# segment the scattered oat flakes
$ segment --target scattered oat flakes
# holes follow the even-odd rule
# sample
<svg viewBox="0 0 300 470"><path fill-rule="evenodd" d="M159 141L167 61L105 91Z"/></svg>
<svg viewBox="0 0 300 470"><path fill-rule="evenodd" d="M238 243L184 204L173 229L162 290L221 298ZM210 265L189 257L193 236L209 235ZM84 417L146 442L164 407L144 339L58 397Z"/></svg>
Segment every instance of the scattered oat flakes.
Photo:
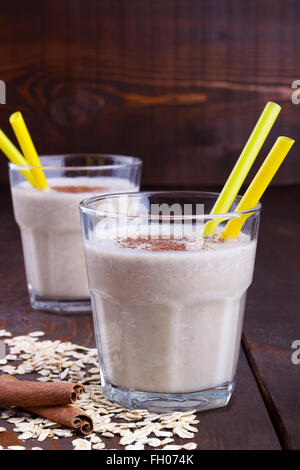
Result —
<svg viewBox="0 0 300 470"><path fill-rule="evenodd" d="M43 376L47 376L51 375L51 371L47 369L43 369L39 371L39 374Z"/></svg>
<svg viewBox="0 0 300 470"><path fill-rule="evenodd" d="M165 439L161 441L161 445L166 445L174 441L174 439L172 438L165 438Z"/></svg>
<svg viewBox="0 0 300 470"><path fill-rule="evenodd" d="M75 450L91 450L91 444L88 440L82 439L76 439L72 441L73 447L74 445Z"/></svg>
<svg viewBox="0 0 300 470"><path fill-rule="evenodd" d="M26 448L22 446L8 446L7 448L11 450L26 450Z"/></svg>
<svg viewBox="0 0 300 470"><path fill-rule="evenodd" d="M11 337L12 335L12 334L4 329L3 329L1 330L0 331L0 337Z"/></svg>
<svg viewBox="0 0 300 470"><path fill-rule="evenodd" d="M159 429L154 429L154 431L153 431L155 435L155 436L160 437L170 437L172 436L172 432L167 431L163 431Z"/></svg>
<svg viewBox="0 0 300 470"><path fill-rule="evenodd" d="M197 444L193 442L189 442L191 443L186 443L188 444L183 445L183 449L188 450L195 450L197 448Z"/></svg>
<svg viewBox="0 0 300 470"><path fill-rule="evenodd" d="M93 444L101 443L102 441L102 439L98 436L96 434L92 434L88 437L90 438L90 442Z"/></svg>
<svg viewBox="0 0 300 470"><path fill-rule="evenodd" d="M45 440L48 436L50 431L48 430L50 429L44 429L44 431L43 429L39 435L37 440L41 442Z"/></svg>
<svg viewBox="0 0 300 470"><path fill-rule="evenodd" d="M16 360L18 359L17 355L13 354L10 354L6 355L6 360L13 360L11 361Z"/></svg>
<svg viewBox="0 0 300 470"><path fill-rule="evenodd" d="M29 439L33 437L33 436L32 432L28 432L30 431L26 432L25 432L18 436L18 439L23 440Z"/></svg>
<svg viewBox="0 0 300 470"><path fill-rule="evenodd" d="M24 418L14 417L16 418L9 418L7 421L10 423L20 423L24 421Z"/></svg>
<svg viewBox="0 0 300 470"><path fill-rule="evenodd" d="M94 444L92 448L95 450L101 450L105 448L105 444L102 442L100 443Z"/></svg>
<svg viewBox="0 0 300 470"><path fill-rule="evenodd" d="M28 335L13 337L5 330L0 330L0 336L6 337L5 342L9 350L4 361L18 361L17 365L0 364L0 371L12 374L25 374L29 373L35 375L37 380L43 382L64 380L85 383L85 392L76 404L92 417L94 424L94 433L84 439L80 439L74 431L44 418L35 416L15 408L0 410L0 417L15 425L13 430L19 435L19 439L31 439L41 442L48 438L58 439L65 437L74 438L73 445L75 450L100 450L105 448L105 442L100 438L107 439L118 437L120 443L126 450L142 450L146 446L172 450L184 449L193 450L198 446L193 442L184 445L177 445L176 441L178 437L189 439L193 437L197 429L194 425L199 423L194 410L186 412L165 413L160 415L144 410L128 410L115 403L110 402L103 394L101 386L97 384L100 380L97 353L96 349L83 347L70 342L52 341L41 338L43 332L33 332ZM23 450L22 446L10 446L19 448ZM33 450L42 450L39 446Z"/></svg>
<svg viewBox="0 0 300 470"><path fill-rule="evenodd" d="M162 445L162 441L156 438L150 438L147 440L147 444L152 447L157 447L161 445Z"/></svg>
<svg viewBox="0 0 300 470"><path fill-rule="evenodd" d="M182 426L178 426L173 429L174 434L175 434L184 439L186 439L193 438L195 434L188 431L183 427Z"/></svg>
<svg viewBox="0 0 300 470"><path fill-rule="evenodd" d="M45 333L42 331L37 331L29 333L29 336L32 337L37 337L44 336Z"/></svg>
<svg viewBox="0 0 300 470"><path fill-rule="evenodd" d="M136 441L136 436L135 438L134 434L130 433L128 436L122 437L120 441L119 442L120 445L125 446L131 444L135 441Z"/></svg>
<svg viewBox="0 0 300 470"><path fill-rule="evenodd" d="M124 448L127 450L144 450L144 445L140 444L135 444L137 445L128 445Z"/></svg>
<svg viewBox="0 0 300 470"><path fill-rule="evenodd" d="M167 445L163 447L163 450L178 450L182 449L182 446L180 445Z"/></svg>

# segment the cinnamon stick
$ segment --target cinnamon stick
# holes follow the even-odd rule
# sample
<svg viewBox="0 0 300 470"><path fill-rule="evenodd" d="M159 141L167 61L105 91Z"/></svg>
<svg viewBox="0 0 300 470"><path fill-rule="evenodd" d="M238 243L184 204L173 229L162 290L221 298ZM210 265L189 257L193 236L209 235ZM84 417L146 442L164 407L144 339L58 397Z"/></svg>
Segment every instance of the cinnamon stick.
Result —
<svg viewBox="0 0 300 470"><path fill-rule="evenodd" d="M54 386L57 388L56 395L67 397L66 387L56 387L60 385L65 385L72 386L72 388L68 387L69 395L69 400L75 400L79 398L81 392L84 391L84 387L78 384L74 384L54 382L45 383L20 381L14 377L6 374L0 375L0 407L14 406L18 406L28 411L75 430L85 435L87 435L93 432L93 422L91 418L79 408L71 404L66 404L57 406L49 405L49 398L41 396L41 389L36 385L51 385L51 390L47 387L46 395L49 393L48 397L53 394ZM1 389L7 392L9 385L13 394L23 386L23 395L25 388L28 395L32 390L35 395L27 398L27 404L19 405L2 405L1 394ZM45 403L40 406L35 406L42 401ZM7 388L3 387L7 384Z"/></svg>
<svg viewBox="0 0 300 470"><path fill-rule="evenodd" d="M46 382L20 381L13 377L6 374L0 375L0 407L19 406L17 407L37 406L64 405L73 403L80 398L80 394L84 391L83 385L64 382Z"/></svg>
<svg viewBox="0 0 300 470"><path fill-rule="evenodd" d="M26 410L60 424L73 429L85 435L87 435L93 432L93 422L90 416L85 413L77 407L73 405L62 405L64 406L30 407L25 407Z"/></svg>

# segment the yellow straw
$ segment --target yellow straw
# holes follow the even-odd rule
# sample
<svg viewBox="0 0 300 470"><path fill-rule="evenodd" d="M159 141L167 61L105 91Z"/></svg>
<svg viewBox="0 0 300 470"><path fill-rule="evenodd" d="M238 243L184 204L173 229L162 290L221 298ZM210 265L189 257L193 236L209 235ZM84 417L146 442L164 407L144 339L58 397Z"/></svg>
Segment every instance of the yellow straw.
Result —
<svg viewBox="0 0 300 470"><path fill-rule="evenodd" d="M12 126L20 146L25 157L28 165L37 167L41 165L38 155L21 113L20 112L16 112L10 116L10 122ZM47 180L42 169L32 168L31 170L34 176L36 182L36 186L39 190L48 188Z"/></svg>
<svg viewBox="0 0 300 470"><path fill-rule="evenodd" d="M262 165L235 210L236 212L250 209L255 207L277 171L279 167L288 153L294 142L294 140L287 137L280 137L279 136ZM228 222L221 235L223 239L233 238L237 237L245 221L252 213L248 213Z"/></svg>
<svg viewBox="0 0 300 470"><path fill-rule="evenodd" d="M10 161L17 165L27 165L26 161L22 155L8 138L0 128L0 148ZM21 172L26 179L34 186L36 186L36 183L32 174L29 169L22 169Z"/></svg>
<svg viewBox="0 0 300 470"><path fill-rule="evenodd" d="M252 165L257 155L272 127L280 111L281 107L277 104L272 102L268 102L265 107L243 150L223 188L210 214L220 214L228 212ZM206 236L212 235L215 231L222 219L215 220L211 220L205 224L204 232Z"/></svg>

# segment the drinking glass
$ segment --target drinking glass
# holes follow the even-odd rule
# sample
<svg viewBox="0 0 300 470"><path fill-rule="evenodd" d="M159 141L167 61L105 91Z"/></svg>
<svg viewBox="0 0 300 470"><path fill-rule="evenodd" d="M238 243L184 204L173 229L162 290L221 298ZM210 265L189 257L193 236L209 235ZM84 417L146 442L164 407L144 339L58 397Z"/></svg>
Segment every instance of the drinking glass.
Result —
<svg viewBox="0 0 300 470"><path fill-rule="evenodd" d="M22 174L22 170L31 170L35 167L9 164L11 189L15 218L20 228L30 301L33 308L57 313L74 313L90 311L90 300L85 263L79 212L79 202L89 195L138 190L141 176L141 160L133 157L110 155L71 155L41 156L41 167L46 177L50 189L38 190L29 183Z"/></svg>
<svg viewBox="0 0 300 470"><path fill-rule="evenodd" d="M227 404L233 391L239 354L247 289L252 281L257 239L260 204L248 211L233 212L241 197L236 198L228 214L209 214L219 194L202 192L144 192L132 194L127 193L88 198L81 202L80 207L95 332L99 357L103 390L107 397L131 409L144 408L156 412L168 412L221 407ZM244 224L236 239L223 239L222 234L227 223L243 218ZM205 235L208 221L218 221L214 234Z"/></svg>

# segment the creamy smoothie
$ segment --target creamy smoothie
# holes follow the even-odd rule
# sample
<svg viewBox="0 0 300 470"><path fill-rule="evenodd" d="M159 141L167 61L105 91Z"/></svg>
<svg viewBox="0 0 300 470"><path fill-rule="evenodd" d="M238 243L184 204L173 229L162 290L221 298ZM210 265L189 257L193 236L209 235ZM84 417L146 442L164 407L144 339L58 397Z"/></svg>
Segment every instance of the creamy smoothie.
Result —
<svg viewBox="0 0 300 470"><path fill-rule="evenodd" d="M39 191L27 182L23 182L12 188L12 194L15 217L21 232L27 279L28 283L35 294L44 298L65 300L88 299L89 295L79 214L79 202L86 197L101 193L108 193L128 191L135 191L139 189L125 179L112 177L77 177L62 177L49 179L50 190Z"/></svg>
<svg viewBox="0 0 300 470"><path fill-rule="evenodd" d="M238 360L246 292L252 281L256 244L245 235L240 235L237 240L223 241L216 236L192 242L185 238L181 240L163 239L146 239L142 237L116 238L108 233L103 239L98 235L85 242L88 272L91 293L94 304L95 328L99 333L102 364L109 382L121 388L147 392L170 393L191 393L220 386L233 381Z"/></svg>

